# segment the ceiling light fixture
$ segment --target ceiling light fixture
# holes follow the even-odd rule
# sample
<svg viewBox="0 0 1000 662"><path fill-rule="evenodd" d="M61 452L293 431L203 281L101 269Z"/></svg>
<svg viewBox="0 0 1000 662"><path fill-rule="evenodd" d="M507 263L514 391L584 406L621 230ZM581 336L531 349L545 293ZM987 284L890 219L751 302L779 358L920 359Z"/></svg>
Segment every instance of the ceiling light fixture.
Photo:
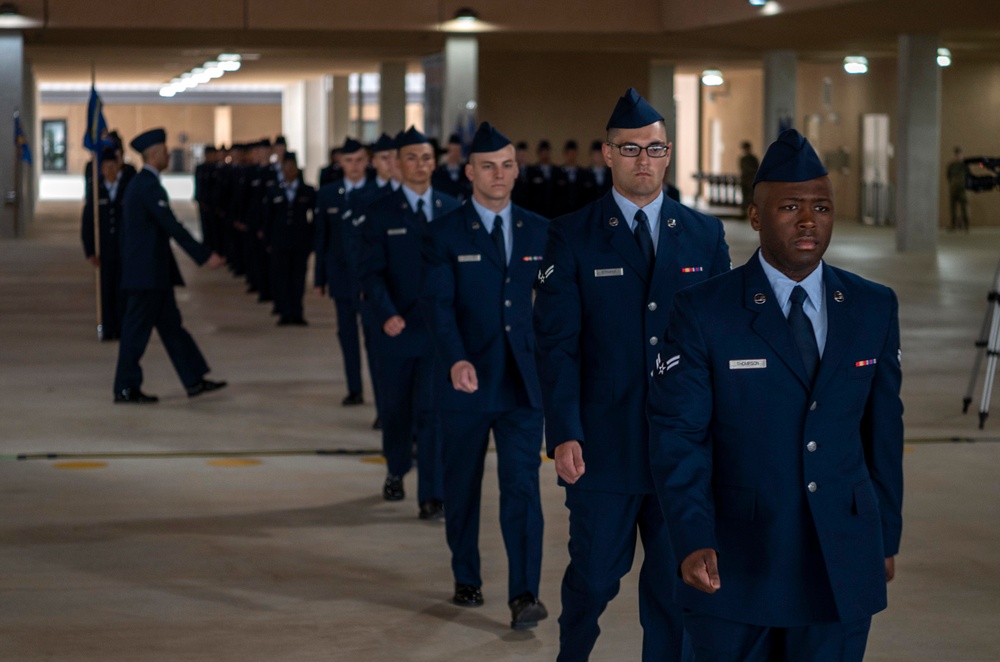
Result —
<svg viewBox="0 0 1000 662"><path fill-rule="evenodd" d="M2 2L0 5L0 29L21 29L38 27L42 25L41 21L29 18L21 14L17 5L11 2Z"/></svg>
<svg viewBox="0 0 1000 662"><path fill-rule="evenodd" d="M952 58L951 51L947 48L937 48L937 56L936 60L938 65L943 68L950 66L952 62Z"/></svg>
<svg viewBox="0 0 1000 662"><path fill-rule="evenodd" d="M756 7L761 7L765 5L767 1L768 0L748 0L749 4Z"/></svg>
<svg viewBox="0 0 1000 662"><path fill-rule="evenodd" d="M160 96L170 98L177 94L193 88L200 84L205 84L222 77L225 73L239 70L241 67L242 55L233 53L222 53L214 60L207 61L200 67L195 67L161 86L160 91Z"/></svg>
<svg viewBox="0 0 1000 662"><path fill-rule="evenodd" d="M702 72L701 82L706 86L713 87L720 86L725 82L721 71L717 69L707 69Z"/></svg>
<svg viewBox="0 0 1000 662"><path fill-rule="evenodd" d="M843 66L846 73L851 74L865 74L868 70L868 61L866 57L862 56L846 56L843 62Z"/></svg>

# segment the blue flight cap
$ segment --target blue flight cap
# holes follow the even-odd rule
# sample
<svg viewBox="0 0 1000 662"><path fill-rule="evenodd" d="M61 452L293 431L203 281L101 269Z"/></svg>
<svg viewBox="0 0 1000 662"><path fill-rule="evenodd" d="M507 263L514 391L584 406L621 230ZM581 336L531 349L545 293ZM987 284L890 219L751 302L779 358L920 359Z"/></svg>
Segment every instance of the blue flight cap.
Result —
<svg viewBox="0 0 1000 662"><path fill-rule="evenodd" d="M664 117L643 98L634 88L630 87L618 101L606 126L606 130L615 129L632 129L645 127L659 121L664 121Z"/></svg>
<svg viewBox="0 0 1000 662"><path fill-rule="evenodd" d="M776 141L769 146L760 164L753 182L754 186L760 182L802 182L818 178L829 174L814 149L804 136L794 129L787 129L781 133Z"/></svg>
<svg viewBox="0 0 1000 662"><path fill-rule="evenodd" d="M358 141L348 136L339 151L340 154L354 154L365 147Z"/></svg>
<svg viewBox="0 0 1000 662"><path fill-rule="evenodd" d="M409 129L397 135L396 140L396 148L400 149L407 146L423 144L429 144L430 142L426 135L415 128L412 124Z"/></svg>
<svg viewBox="0 0 1000 662"><path fill-rule="evenodd" d="M136 151L140 153L157 144L166 143L166 134L165 130L161 128L157 128L145 132L137 136L130 142L130 146Z"/></svg>
<svg viewBox="0 0 1000 662"><path fill-rule="evenodd" d="M294 163L297 162L297 154L291 151L287 151L283 157L283 161L290 161Z"/></svg>
<svg viewBox="0 0 1000 662"><path fill-rule="evenodd" d="M485 153L496 152L511 144L511 141L487 122L482 122L473 137L470 149L470 153Z"/></svg>
<svg viewBox="0 0 1000 662"><path fill-rule="evenodd" d="M449 137L448 144L451 145L451 144L462 145L462 140L460 136L456 133L452 133Z"/></svg>
<svg viewBox="0 0 1000 662"><path fill-rule="evenodd" d="M395 150L396 148L396 143L394 138L383 132L376 142L372 146L373 153Z"/></svg>

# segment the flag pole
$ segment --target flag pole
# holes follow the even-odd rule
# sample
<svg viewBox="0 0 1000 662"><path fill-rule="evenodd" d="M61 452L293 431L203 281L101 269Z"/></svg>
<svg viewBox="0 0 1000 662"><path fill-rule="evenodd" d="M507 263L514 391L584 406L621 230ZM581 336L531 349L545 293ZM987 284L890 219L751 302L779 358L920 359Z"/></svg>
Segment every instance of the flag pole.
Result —
<svg viewBox="0 0 1000 662"><path fill-rule="evenodd" d="M93 224L95 255L97 259L97 264L95 268L95 281L97 332L99 340L103 339L104 331L102 308L101 275L100 213L98 189L99 163L99 153L93 149L91 180L91 197L93 213ZM91 77L92 89L95 89L96 79L96 66L94 60L91 60ZM88 132L97 126L93 117L88 117ZM93 142L96 148L100 143L99 137Z"/></svg>

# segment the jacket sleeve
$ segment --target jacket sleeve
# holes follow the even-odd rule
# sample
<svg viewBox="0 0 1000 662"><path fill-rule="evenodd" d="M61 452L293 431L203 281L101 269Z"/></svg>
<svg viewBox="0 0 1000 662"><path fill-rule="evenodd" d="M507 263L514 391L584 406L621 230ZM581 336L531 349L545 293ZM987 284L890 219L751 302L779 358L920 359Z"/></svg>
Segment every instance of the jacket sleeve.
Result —
<svg viewBox="0 0 1000 662"><path fill-rule="evenodd" d="M363 226L363 242L359 267L362 289L380 328L389 318L399 314L390 297L386 280L387 262L385 233L378 230L380 224L373 219L369 219Z"/></svg>
<svg viewBox="0 0 1000 662"><path fill-rule="evenodd" d="M455 363L467 358L459 330L454 305L456 284L454 270L454 265L449 257L446 246L439 236L438 227L432 223L422 240L423 267L424 271L420 304L445 370L449 371Z"/></svg>
<svg viewBox="0 0 1000 662"><path fill-rule="evenodd" d="M169 207L166 191L161 185L151 191L152 194L143 196L143 201L148 215L156 221L181 247L198 265L204 264L211 255L211 251L197 240L179 223Z"/></svg>
<svg viewBox="0 0 1000 662"><path fill-rule="evenodd" d="M898 554L902 527L903 474L902 469L903 443L903 406L900 398L901 378L901 356L898 320L898 302L895 294L890 292L891 301L886 342L878 359L860 431L869 473L878 498L883 533L884 555L888 557Z"/></svg>
<svg viewBox="0 0 1000 662"><path fill-rule="evenodd" d="M86 197L82 213L81 226L81 238L85 255L88 258L96 254L94 231L94 212L92 194L88 188L88 194Z"/></svg>
<svg viewBox="0 0 1000 662"><path fill-rule="evenodd" d="M708 349L688 292L682 291L675 296L662 348L657 358L647 402L650 462L655 488L666 520L678 564L697 549L718 549L715 532L715 513L712 487L713 451L709 428L713 412L713 391Z"/></svg>
<svg viewBox="0 0 1000 662"><path fill-rule="evenodd" d="M536 296L533 316L536 345L536 362L542 389L545 419L547 454L552 457L558 445L570 440L585 441L580 410L580 338L582 322L582 309L575 257L567 237L571 227L564 223L553 222L548 225L548 237L545 252L536 281Z"/></svg>
<svg viewBox="0 0 1000 662"><path fill-rule="evenodd" d="M320 189L316 197L316 203L313 214L315 262L314 267L314 287L327 287L326 251L329 238L328 219L325 196Z"/></svg>

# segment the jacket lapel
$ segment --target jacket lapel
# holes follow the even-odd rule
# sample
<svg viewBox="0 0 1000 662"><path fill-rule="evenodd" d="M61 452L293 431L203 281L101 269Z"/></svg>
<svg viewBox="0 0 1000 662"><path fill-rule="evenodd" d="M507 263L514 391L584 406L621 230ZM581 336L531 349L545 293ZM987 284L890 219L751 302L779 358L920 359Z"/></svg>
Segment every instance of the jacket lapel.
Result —
<svg viewBox="0 0 1000 662"><path fill-rule="evenodd" d="M486 228L483 224L479 215L470 202L465 207L465 221L466 229L469 233L472 241L481 254L486 256L498 267L502 270L504 266L497 253L496 248L491 239Z"/></svg>
<svg viewBox="0 0 1000 662"><path fill-rule="evenodd" d="M774 293L759 261L759 249L745 265L744 280L744 306L755 315L751 325L754 330L774 351L778 356L797 377L806 389L810 388L805 369L799 350L792 336L787 320L782 312Z"/></svg>
<svg viewBox="0 0 1000 662"><path fill-rule="evenodd" d="M608 193L605 197L602 207L601 223L611 247L621 256L640 277L644 282L648 282L649 274L645 260L641 253L630 229L629 224L616 204L612 195Z"/></svg>
<svg viewBox="0 0 1000 662"><path fill-rule="evenodd" d="M827 331L826 342L814 385L814 390L821 388L836 372L839 366L843 366L845 353L850 345L850 339L854 337L853 329L858 328L860 324L852 299L843 282L832 269L823 263L824 296L827 318Z"/></svg>

